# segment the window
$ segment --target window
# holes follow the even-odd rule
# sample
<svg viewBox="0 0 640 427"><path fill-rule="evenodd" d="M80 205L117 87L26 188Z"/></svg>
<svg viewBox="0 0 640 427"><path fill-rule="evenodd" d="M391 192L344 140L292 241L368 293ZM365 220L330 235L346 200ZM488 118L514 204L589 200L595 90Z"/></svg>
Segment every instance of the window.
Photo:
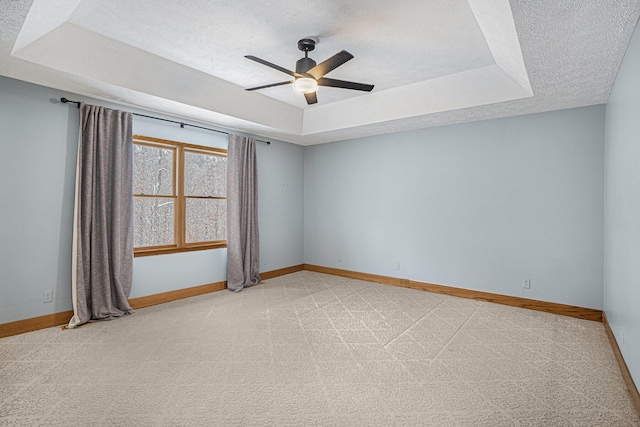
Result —
<svg viewBox="0 0 640 427"><path fill-rule="evenodd" d="M206 249L226 247L226 150L188 144L136 135L134 139L134 254L140 256Z"/></svg>

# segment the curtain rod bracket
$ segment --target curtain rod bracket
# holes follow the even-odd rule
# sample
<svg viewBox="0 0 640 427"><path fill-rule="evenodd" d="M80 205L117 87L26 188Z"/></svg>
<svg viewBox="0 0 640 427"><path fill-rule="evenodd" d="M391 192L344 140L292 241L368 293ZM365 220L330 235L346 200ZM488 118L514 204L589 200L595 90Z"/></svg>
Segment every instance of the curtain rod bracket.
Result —
<svg viewBox="0 0 640 427"><path fill-rule="evenodd" d="M176 123L180 125L180 127L184 129L186 125L187 126L202 129L229 135L229 133L224 131L219 130L201 126L195 125L190 124L162 118L136 113L130 113L136 116L144 117L153 119L167 122ZM80 108L80 102L76 101L72 101L64 97L60 98L61 103L72 103L77 104L77 107ZM257 139L255 141L264 143L270 145L270 141L266 141Z"/></svg>

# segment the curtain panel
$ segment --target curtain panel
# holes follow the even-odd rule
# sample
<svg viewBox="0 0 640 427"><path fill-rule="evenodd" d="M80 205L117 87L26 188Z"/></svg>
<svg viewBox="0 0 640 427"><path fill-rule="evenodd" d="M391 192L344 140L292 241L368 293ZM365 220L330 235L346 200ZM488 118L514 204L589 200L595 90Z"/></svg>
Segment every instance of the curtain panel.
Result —
<svg viewBox="0 0 640 427"><path fill-rule="evenodd" d="M133 168L132 117L130 113L80 103L80 126L76 180L72 266L72 299L74 314L68 325L72 328L94 320L108 320L133 312L127 300L131 290L133 255Z"/></svg>
<svg viewBox="0 0 640 427"><path fill-rule="evenodd" d="M227 289L236 292L260 282L259 267L259 244L257 199L257 169L255 139L229 134L227 169Z"/></svg>

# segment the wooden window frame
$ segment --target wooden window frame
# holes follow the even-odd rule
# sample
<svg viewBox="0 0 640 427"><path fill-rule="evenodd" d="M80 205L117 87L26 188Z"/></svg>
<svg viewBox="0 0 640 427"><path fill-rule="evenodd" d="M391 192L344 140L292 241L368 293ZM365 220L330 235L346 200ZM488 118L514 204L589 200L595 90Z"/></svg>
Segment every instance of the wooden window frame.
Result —
<svg viewBox="0 0 640 427"><path fill-rule="evenodd" d="M208 154L226 158L228 150L203 146L181 142L137 135L133 135L133 144L174 150L172 195L156 195L134 194L134 197L174 197L174 243L170 245L142 247L134 247L134 257L176 253L221 248L227 248L227 240L186 243L186 199L191 198L200 198L226 200L226 197L212 197L184 196L184 179L185 151Z"/></svg>

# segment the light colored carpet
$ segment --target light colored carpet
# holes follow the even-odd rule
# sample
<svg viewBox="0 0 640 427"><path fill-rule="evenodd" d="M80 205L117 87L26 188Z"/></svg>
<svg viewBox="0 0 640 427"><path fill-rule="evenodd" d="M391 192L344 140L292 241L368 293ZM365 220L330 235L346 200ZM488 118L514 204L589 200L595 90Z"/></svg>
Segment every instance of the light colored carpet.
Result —
<svg viewBox="0 0 640 427"><path fill-rule="evenodd" d="M601 323L303 271L271 280L237 294L224 291L139 310L134 315L116 321L96 323L71 331L52 328L0 340L0 426L89 426L114 425L148 426L493 426L640 426L638 419Z"/></svg>

